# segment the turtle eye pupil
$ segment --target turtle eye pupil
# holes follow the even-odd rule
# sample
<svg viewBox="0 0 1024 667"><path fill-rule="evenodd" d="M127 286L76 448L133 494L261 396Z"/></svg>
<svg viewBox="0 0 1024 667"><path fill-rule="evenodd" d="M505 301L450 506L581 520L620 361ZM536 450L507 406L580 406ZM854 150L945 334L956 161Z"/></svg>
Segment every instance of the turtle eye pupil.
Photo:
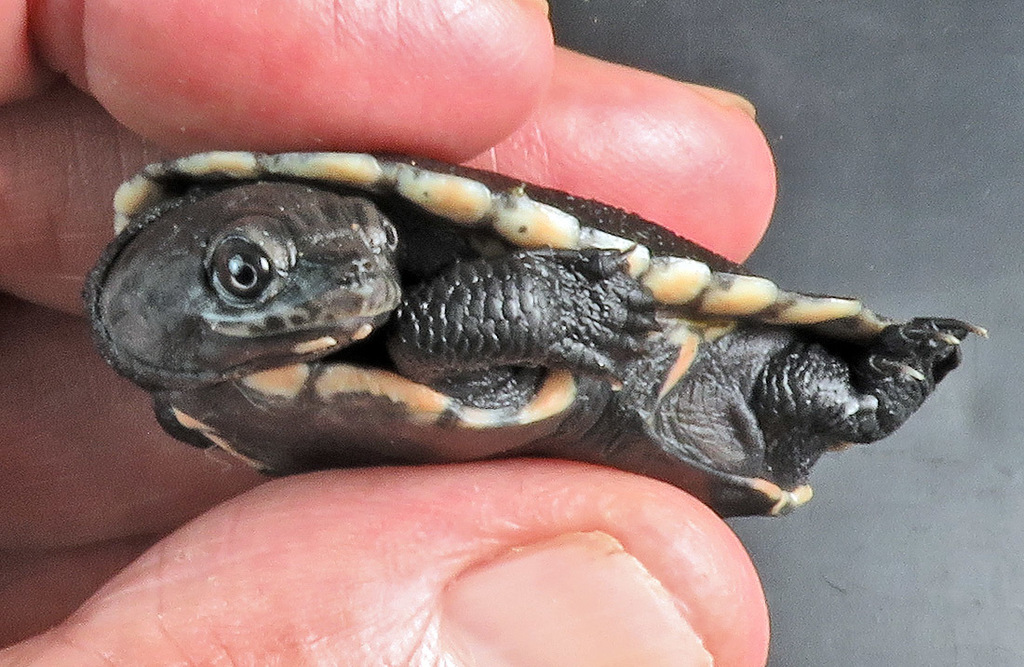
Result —
<svg viewBox="0 0 1024 667"><path fill-rule="evenodd" d="M275 275L272 262L264 251L254 242L246 238L230 237L221 241L213 253L210 265L211 278L217 291L237 299L254 300L260 297L271 283Z"/></svg>
<svg viewBox="0 0 1024 667"><path fill-rule="evenodd" d="M234 255L228 260L227 267L231 277L231 283L232 287L238 290L250 290L254 288L258 282L259 272L246 258L241 255ZM266 258L260 258L261 262L260 270L269 271L269 266L265 266L266 262Z"/></svg>

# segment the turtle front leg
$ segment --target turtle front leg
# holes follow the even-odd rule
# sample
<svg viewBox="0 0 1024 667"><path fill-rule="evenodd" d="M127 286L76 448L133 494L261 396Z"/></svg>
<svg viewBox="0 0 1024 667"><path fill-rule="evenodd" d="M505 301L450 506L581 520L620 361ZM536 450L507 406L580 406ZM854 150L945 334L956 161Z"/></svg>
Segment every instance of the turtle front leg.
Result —
<svg viewBox="0 0 1024 667"><path fill-rule="evenodd" d="M587 374L620 379L623 364L642 353L648 333L656 329L653 298L627 272L626 256L617 250L591 250L579 251L538 250L457 263L434 278L409 291L393 320L388 346L391 357L402 374L425 383L461 376L477 378L494 367L560 367Z"/></svg>
<svg viewBox="0 0 1024 667"><path fill-rule="evenodd" d="M754 384L751 403L765 436L767 463L778 473L788 473L800 478L823 451L848 443L867 443L883 438L897 429L916 411L945 375L960 363L959 342L969 334L980 329L953 319L919 318L906 323L889 326L866 347L835 350L818 343L797 340L771 357Z"/></svg>

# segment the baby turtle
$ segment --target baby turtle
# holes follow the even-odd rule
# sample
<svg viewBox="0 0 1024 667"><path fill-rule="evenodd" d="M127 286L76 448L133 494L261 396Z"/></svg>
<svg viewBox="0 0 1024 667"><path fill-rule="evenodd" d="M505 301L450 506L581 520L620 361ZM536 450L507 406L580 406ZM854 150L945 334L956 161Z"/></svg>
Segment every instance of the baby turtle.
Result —
<svg viewBox="0 0 1024 667"><path fill-rule="evenodd" d="M880 439L897 429L960 361L959 342L976 327L954 319L921 318L898 324L876 315L854 299L791 293L727 260L623 210L489 173L430 161L359 154L210 152L148 166L115 195L116 235L89 278L84 295L99 349L114 368L152 393L159 422L172 436L201 447L217 447L270 474L286 474L327 467L464 461L513 456L546 456L601 463L667 481L695 494L722 515L783 513L809 500L808 471L824 451Z"/></svg>

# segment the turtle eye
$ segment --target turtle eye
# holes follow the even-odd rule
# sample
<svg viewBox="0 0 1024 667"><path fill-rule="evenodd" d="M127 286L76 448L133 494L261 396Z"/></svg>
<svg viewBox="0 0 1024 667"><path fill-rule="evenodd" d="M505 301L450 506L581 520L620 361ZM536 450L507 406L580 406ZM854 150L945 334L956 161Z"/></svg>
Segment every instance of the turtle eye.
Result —
<svg viewBox="0 0 1024 667"><path fill-rule="evenodd" d="M221 294L241 301L255 301L261 297L274 280L275 272L272 261L260 246L248 238L232 236L220 240L212 253L208 269L213 286Z"/></svg>

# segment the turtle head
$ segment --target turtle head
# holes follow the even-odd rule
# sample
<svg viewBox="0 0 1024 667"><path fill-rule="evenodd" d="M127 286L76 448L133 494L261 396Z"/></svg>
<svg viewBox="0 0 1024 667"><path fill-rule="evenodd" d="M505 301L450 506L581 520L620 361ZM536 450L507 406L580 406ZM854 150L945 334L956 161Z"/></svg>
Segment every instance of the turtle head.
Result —
<svg viewBox="0 0 1024 667"><path fill-rule="evenodd" d="M389 317L402 296L393 257L397 239L394 227L368 199L286 182L245 182L227 188L189 192L160 202L140 212L109 247L88 281L85 297L100 348L119 372L150 388L179 389L203 386L302 359L326 355L366 336Z"/></svg>

